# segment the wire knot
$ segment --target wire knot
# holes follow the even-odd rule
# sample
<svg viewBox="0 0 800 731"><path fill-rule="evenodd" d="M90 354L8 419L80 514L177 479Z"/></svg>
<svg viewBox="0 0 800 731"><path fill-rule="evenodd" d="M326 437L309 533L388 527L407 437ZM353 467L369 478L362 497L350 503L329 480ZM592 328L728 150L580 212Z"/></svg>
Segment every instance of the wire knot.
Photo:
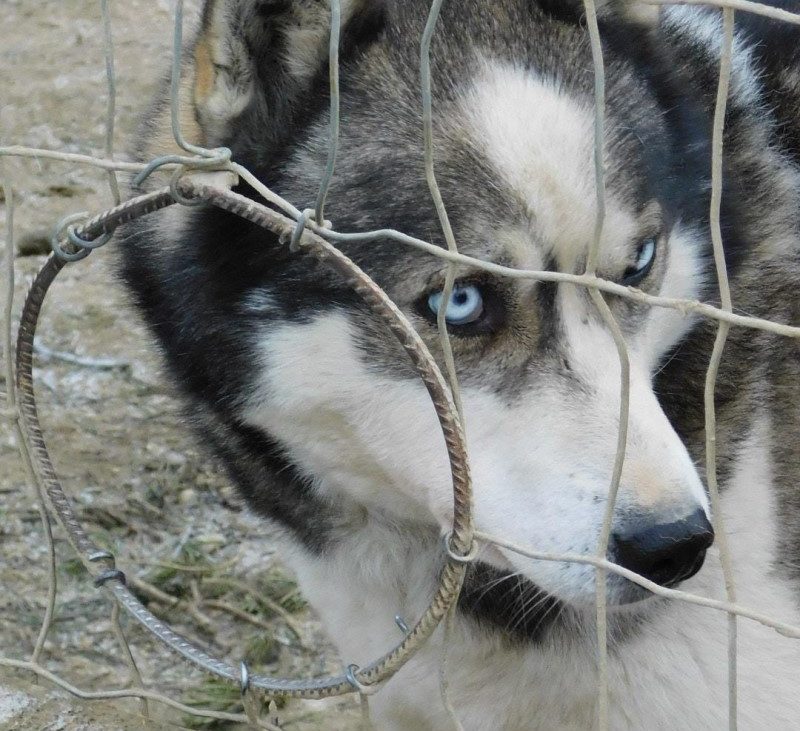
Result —
<svg viewBox="0 0 800 731"><path fill-rule="evenodd" d="M192 207L203 205L205 201L201 198L192 196L187 196L180 190L183 177L187 171L187 166L179 166L171 176L169 184L170 194L174 201L183 206Z"/></svg>
<svg viewBox="0 0 800 731"><path fill-rule="evenodd" d="M313 221L318 228L328 229L332 229L332 221L325 220L320 224L316 222L316 215L314 209L306 208L300 215L289 239L289 248L290 252L295 253L300 249L302 236L308 224L309 220Z"/></svg>
<svg viewBox="0 0 800 731"><path fill-rule="evenodd" d="M225 169L230 164L232 153L228 147L220 147L208 150L206 156L192 156L171 154L154 158L146 167L133 178L132 185L139 189L146 179L155 171L167 165L177 165L179 170L183 169L188 170L212 170Z"/></svg>
<svg viewBox="0 0 800 731"><path fill-rule="evenodd" d="M443 542L445 551L448 557L453 561L464 564L468 564L473 562L477 556L479 549L479 544L473 540L467 554L460 554L455 551L452 545L452 538L453 536L452 531L447 533L443 537Z"/></svg>
<svg viewBox="0 0 800 731"><path fill-rule="evenodd" d="M379 690L379 686L376 684L363 684L357 679L356 674L361 670L357 664L351 664L347 666L345 673L345 678L361 696L367 696L375 694Z"/></svg>
<svg viewBox="0 0 800 731"><path fill-rule="evenodd" d="M51 238L51 248L57 257L68 262L78 261L88 256L92 250L102 247L110 241L113 235L109 232L104 232L92 239L87 239L78 233L75 224L79 221L86 221L89 212L79 212L64 217L57 223ZM61 241L65 235L67 242L73 246L70 251Z"/></svg>

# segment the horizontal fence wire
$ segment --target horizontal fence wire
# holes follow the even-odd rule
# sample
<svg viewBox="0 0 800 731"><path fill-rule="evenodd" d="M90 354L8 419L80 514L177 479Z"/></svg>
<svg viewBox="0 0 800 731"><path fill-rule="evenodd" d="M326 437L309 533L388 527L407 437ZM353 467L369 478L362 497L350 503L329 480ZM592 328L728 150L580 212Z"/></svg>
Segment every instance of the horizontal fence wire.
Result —
<svg viewBox="0 0 800 731"><path fill-rule="evenodd" d="M113 35L108 0L100 0L107 81L106 143L103 157L12 145L0 148L0 165L5 157L47 159L72 165L87 165L106 171L114 208L60 231L56 244L66 258L81 258L104 243L120 224L169 205L201 201L232 212L274 232L300 254L319 260L337 271L399 338L430 394L448 447L454 487L454 522L444 550L445 567L439 589L424 615L393 650L362 669L351 665L343 676L326 679L262 678L208 656L148 612L126 588L110 554L97 550L76 520L53 469L38 423L32 383L32 341L41 300L65 262L54 255L45 265L27 301L17 349L17 374L13 368L14 192L10 175L3 171L6 213L5 286L2 329L6 391L1 413L11 422L27 477L35 496L48 550L48 597L39 635L29 660L0 657L0 665L28 671L83 699L139 698L144 718L149 718L148 700L206 718L243 722L262 729L277 729L246 702L243 715L189 707L145 686L118 618L120 606L190 662L240 685L245 696L253 689L312 698L358 692L366 713L368 696L409 660L444 619L446 636L467 563L476 557L478 547L494 545L535 560L586 564L596 568L598 728L609 729L606 573L617 574L661 597L705 607L728 614L729 729L737 729L737 617L757 622L791 639L800 639L800 629L738 604L729 547L721 517L716 470L716 429L713 393L729 327L745 327L798 339L800 328L734 312L722 247L720 219L724 121L731 74L734 11L746 12L800 25L800 15L745 0L642 0L643 5L702 5L722 8L722 36L712 149L711 235L721 299L720 307L693 300L656 296L597 277L596 266L604 222L604 148L605 95L602 44L594 0L583 0L595 74L595 166L597 217L585 272L579 275L507 267L460 254L436 180L431 90L430 47L443 0L433 0L420 44L420 80L426 177L445 239L445 249L389 228L360 233L336 232L324 218L327 192L334 174L339 130L339 97L338 60L341 19L340 0L331 0L330 43L330 117L328 159L313 209L301 211L230 158L229 149L207 150L187 141L180 130L179 104L184 2L175 2L171 106L174 139L187 155L171 155L143 164L114 160L115 86ZM585 555L541 552L474 529L464 418L452 350L443 314L459 265L513 279L572 284L585 288L613 336L620 359L620 425L609 499L596 552ZM627 346L604 296L613 296L718 322L717 336L705 384L706 470L726 588L726 601L660 586L605 558L624 460L630 388ZM57 592L55 551L50 516L57 518L84 563L112 600L112 627L129 670L132 688L86 692L45 668L41 654L52 623ZM437 318L447 377L443 376L431 354L405 316L372 280L336 248L335 244L390 239L442 260L446 273L445 291ZM162 169L174 172L169 187L136 196L121 205L116 173L135 174L137 182ZM440 694L454 728L462 727L448 695L446 642L440 670ZM229 189L238 178L248 183L266 204L238 195Z"/></svg>

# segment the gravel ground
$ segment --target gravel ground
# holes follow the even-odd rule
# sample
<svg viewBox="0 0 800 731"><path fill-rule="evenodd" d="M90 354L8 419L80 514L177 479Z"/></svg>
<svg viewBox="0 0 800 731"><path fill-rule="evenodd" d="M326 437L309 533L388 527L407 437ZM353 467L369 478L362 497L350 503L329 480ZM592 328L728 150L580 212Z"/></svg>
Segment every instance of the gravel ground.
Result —
<svg viewBox="0 0 800 731"><path fill-rule="evenodd" d="M139 582L139 592L154 611L216 654L234 662L247 657L255 671L298 676L336 670L340 663L274 552L268 527L245 512L218 467L200 455L181 423L178 406L161 379L159 365L142 328L110 274L110 251L100 250L84 261L67 267L52 290L42 316L36 378L41 416L58 471L95 541L113 550L126 574ZM106 96L100 3L87 0L0 0L0 66L3 70L0 142L99 155L104 145ZM28 659L37 635L46 599L46 547L35 503L25 479L10 429L0 423L0 657ZM44 648L43 664L71 683L86 690L124 687L128 676L111 630L110 605L92 585L56 529L59 586L56 618ZM50 227L66 213L106 209L111 201L106 175L87 167L11 158L4 165L15 187L16 311L33 274L42 263ZM171 4L166 0L129 0L111 4L115 38L118 95L116 149L125 150L139 115L168 64ZM80 702L27 672L0 667L0 728L27 731L125 730L146 727L137 700ZM122 620L147 685L185 703L221 710L240 710L236 690L202 676L159 648L139 627ZM291 702L277 711L284 729L356 729L356 703L348 699L325 702ZM152 728L233 728L223 723L206 723L151 703ZM0 222L4 237L7 202L0 200ZM237 620L226 606L249 617ZM181 603L170 608L164 593ZM72 355L85 363L68 362Z"/></svg>

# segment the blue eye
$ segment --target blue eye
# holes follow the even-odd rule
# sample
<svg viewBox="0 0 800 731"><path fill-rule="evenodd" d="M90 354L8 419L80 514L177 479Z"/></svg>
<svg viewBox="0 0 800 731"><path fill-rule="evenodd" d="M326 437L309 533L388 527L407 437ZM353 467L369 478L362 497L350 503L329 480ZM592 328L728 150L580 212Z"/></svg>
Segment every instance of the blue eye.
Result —
<svg viewBox="0 0 800 731"><path fill-rule="evenodd" d="M620 283L630 286L640 283L647 275L650 271L655 260L657 249L657 242L656 238L649 238L642 242L639 247L636 260L633 266L627 268Z"/></svg>
<svg viewBox="0 0 800 731"><path fill-rule="evenodd" d="M481 291L478 286L471 284L455 284L451 296L446 308L445 317L447 323L451 325L464 325L477 322L484 313L484 301ZM437 315L442 299L442 291L429 294L428 301L428 307L433 314Z"/></svg>

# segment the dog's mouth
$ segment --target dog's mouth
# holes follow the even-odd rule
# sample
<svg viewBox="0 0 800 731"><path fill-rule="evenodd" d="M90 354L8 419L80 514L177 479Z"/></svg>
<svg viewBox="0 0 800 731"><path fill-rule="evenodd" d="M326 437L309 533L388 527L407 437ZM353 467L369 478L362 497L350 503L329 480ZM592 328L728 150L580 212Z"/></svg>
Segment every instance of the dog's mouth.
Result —
<svg viewBox="0 0 800 731"><path fill-rule="evenodd" d="M477 561L469 565L459 599L459 611L475 620L482 626L500 632L516 642L540 642L561 618L569 605L538 587L535 583L518 572L502 569L488 563Z"/></svg>
<svg viewBox="0 0 800 731"><path fill-rule="evenodd" d="M550 569L549 580L540 585L530 574L535 565L518 561L499 546L490 544L485 546L479 560L469 565L459 603L460 611L518 641L538 642L559 628L583 635L595 622L597 607L592 573L582 572L573 575L573 581L580 582L580 590L571 590L567 575ZM695 575L703 566L707 552L713 541L713 531L704 513L700 510L686 519L627 534L614 533L608 550L612 561L660 587L673 588ZM655 591L610 570L606 572L606 602L609 620L609 639L623 639L650 617L653 607L662 601ZM561 585L568 593L554 592L544 586Z"/></svg>
<svg viewBox="0 0 800 731"><path fill-rule="evenodd" d="M469 566L459 601L460 611L484 627L497 631L513 641L539 643L545 640L553 632L564 631L574 635L576 630L582 635L594 622L596 607L595 601L590 599L580 604L564 600L548 592L505 562L507 569L486 562L476 561ZM618 575L611 575L607 602L610 641L619 643L629 637L645 622L652 610L664 600L646 588ZM674 587L696 574L702 566L706 555L704 551L683 573L668 582L668 587Z"/></svg>
<svg viewBox="0 0 800 731"><path fill-rule="evenodd" d="M520 573L504 570L484 562L475 562L469 566L459 601L459 610L485 628L499 633L515 643L542 643L555 633L573 637L583 636L594 623L595 602L578 605L563 600L547 592ZM626 639L645 621L650 610L661 599L644 588L621 578L628 586L616 590L608 603L609 641L617 643Z"/></svg>
<svg viewBox="0 0 800 731"><path fill-rule="evenodd" d="M569 567L568 563L533 570L536 564L514 559L501 546L487 545L482 556L485 563L473 565L467 576L461 602L462 608L515 634L536 640L564 616L581 618L594 615L596 608L594 572L588 567ZM676 521L657 523L629 521L611 535L607 555L619 566L660 587L673 588L695 575L702 567L714 537L713 529L703 509ZM607 608L623 622L627 618L645 615L657 592L610 570L605 573ZM539 585L532 574L548 578Z"/></svg>

